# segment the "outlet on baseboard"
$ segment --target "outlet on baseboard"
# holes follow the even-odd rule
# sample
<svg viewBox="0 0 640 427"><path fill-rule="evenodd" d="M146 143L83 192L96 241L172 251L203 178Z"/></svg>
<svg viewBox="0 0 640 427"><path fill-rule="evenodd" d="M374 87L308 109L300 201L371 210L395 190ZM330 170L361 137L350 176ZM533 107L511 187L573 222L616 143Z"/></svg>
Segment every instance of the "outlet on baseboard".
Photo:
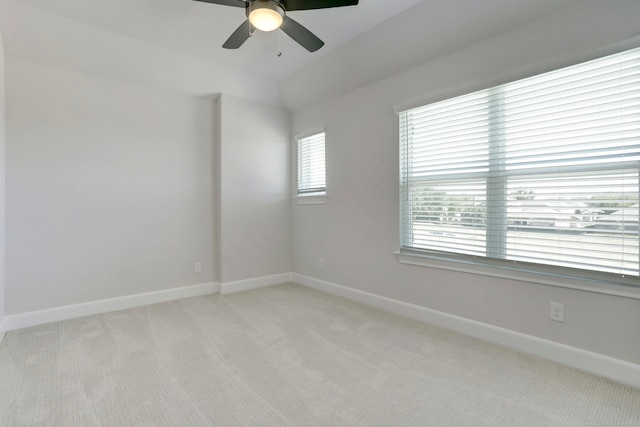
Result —
<svg viewBox="0 0 640 427"><path fill-rule="evenodd" d="M197 261L195 262L194 263L194 272L196 273L200 273L202 270L201 262Z"/></svg>
<svg viewBox="0 0 640 427"><path fill-rule="evenodd" d="M552 302L550 304L550 320L552 320L560 322L564 322L564 306L562 303Z"/></svg>

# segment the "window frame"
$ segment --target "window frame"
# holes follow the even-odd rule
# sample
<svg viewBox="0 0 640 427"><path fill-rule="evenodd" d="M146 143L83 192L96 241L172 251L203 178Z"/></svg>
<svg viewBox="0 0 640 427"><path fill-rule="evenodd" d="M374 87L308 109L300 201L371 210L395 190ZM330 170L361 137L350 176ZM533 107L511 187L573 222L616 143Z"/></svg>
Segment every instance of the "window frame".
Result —
<svg viewBox="0 0 640 427"><path fill-rule="evenodd" d="M325 128L315 128L294 136L296 149L294 158L295 160L295 165L294 169L296 176L294 188L294 197L298 205L307 205L322 204L326 203L327 193L327 180L326 157L326 132ZM302 140L320 135L321 134L324 136L323 141L323 145L324 155L323 159L324 163L323 167L324 171L324 189L316 192L301 193L299 188L300 180L300 145Z"/></svg>
<svg viewBox="0 0 640 427"><path fill-rule="evenodd" d="M399 250L395 252L399 262L403 264L415 265L482 275L584 290L633 298L640 299L640 279L635 276L620 276L610 273L509 260L428 250L415 250L402 247L402 242ZM437 97L424 98L394 107L394 111L398 116L402 112L418 107L439 102L475 92L489 89L556 70L590 61L639 47L636 40L633 44L627 43L601 50L567 61L522 74L457 91L455 93L443 94ZM402 229L402 211L400 212L399 225ZM402 191L402 176L400 176L400 191ZM402 239L402 230L398 230ZM402 161L402 152L399 159Z"/></svg>

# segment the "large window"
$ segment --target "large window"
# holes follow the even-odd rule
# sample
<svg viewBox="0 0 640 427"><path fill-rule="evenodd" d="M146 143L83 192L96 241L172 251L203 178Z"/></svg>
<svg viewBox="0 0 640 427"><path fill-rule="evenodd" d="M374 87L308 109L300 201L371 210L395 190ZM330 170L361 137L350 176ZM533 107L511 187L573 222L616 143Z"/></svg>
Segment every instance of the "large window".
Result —
<svg viewBox="0 0 640 427"><path fill-rule="evenodd" d="M550 266L556 271L568 268L579 275L586 270L638 277L639 271L640 110L640 48L593 61L447 100L400 112L401 204L401 251L470 261L470 257L499 265L526 265L535 269Z"/></svg>
<svg viewBox="0 0 640 427"><path fill-rule="evenodd" d="M298 186L297 190L298 196L318 196L325 195L326 191L325 152L325 134L322 132L298 139Z"/></svg>

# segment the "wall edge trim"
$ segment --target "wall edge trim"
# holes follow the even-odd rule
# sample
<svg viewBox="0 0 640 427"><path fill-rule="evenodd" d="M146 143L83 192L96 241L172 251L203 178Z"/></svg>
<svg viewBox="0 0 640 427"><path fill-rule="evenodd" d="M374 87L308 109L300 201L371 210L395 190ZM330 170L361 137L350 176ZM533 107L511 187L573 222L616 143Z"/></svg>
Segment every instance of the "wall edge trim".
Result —
<svg viewBox="0 0 640 427"><path fill-rule="evenodd" d="M205 295L218 292L220 285L216 282L209 282L198 284L124 296L81 303L5 316L4 322L6 330L10 331L48 323L127 309L196 296Z"/></svg>
<svg viewBox="0 0 640 427"><path fill-rule="evenodd" d="M6 333L7 332L5 318L1 318L3 319L0 319L0 344L1 344Z"/></svg>
<svg viewBox="0 0 640 427"><path fill-rule="evenodd" d="M302 275L293 273L292 281L298 284L336 295L405 317L477 338L489 342L518 351L534 355L589 373L610 379L616 382L640 388L640 365L597 353L496 326L382 296Z"/></svg>
<svg viewBox="0 0 640 427"><path fill-rule="evenodd" d="M220 294L225 295L233 293L245 291L288 282L291 282L293 273L290 272L284 273L255 278L222 283L220 285Z"/></svg>

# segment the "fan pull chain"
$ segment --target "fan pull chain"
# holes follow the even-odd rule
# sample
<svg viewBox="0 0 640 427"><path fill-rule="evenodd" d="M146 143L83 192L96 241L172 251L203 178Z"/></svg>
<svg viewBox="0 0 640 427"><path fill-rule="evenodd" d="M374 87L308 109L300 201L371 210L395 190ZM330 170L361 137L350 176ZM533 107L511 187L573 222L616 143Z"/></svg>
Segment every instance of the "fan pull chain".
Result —
<svg viewBox="0 0 640 427"><path fill-rule="evenodd" d="M277 37L278 41L278 49L277 56L280 57L282 56L281 45L281 31L278 31Z"/></svg>

